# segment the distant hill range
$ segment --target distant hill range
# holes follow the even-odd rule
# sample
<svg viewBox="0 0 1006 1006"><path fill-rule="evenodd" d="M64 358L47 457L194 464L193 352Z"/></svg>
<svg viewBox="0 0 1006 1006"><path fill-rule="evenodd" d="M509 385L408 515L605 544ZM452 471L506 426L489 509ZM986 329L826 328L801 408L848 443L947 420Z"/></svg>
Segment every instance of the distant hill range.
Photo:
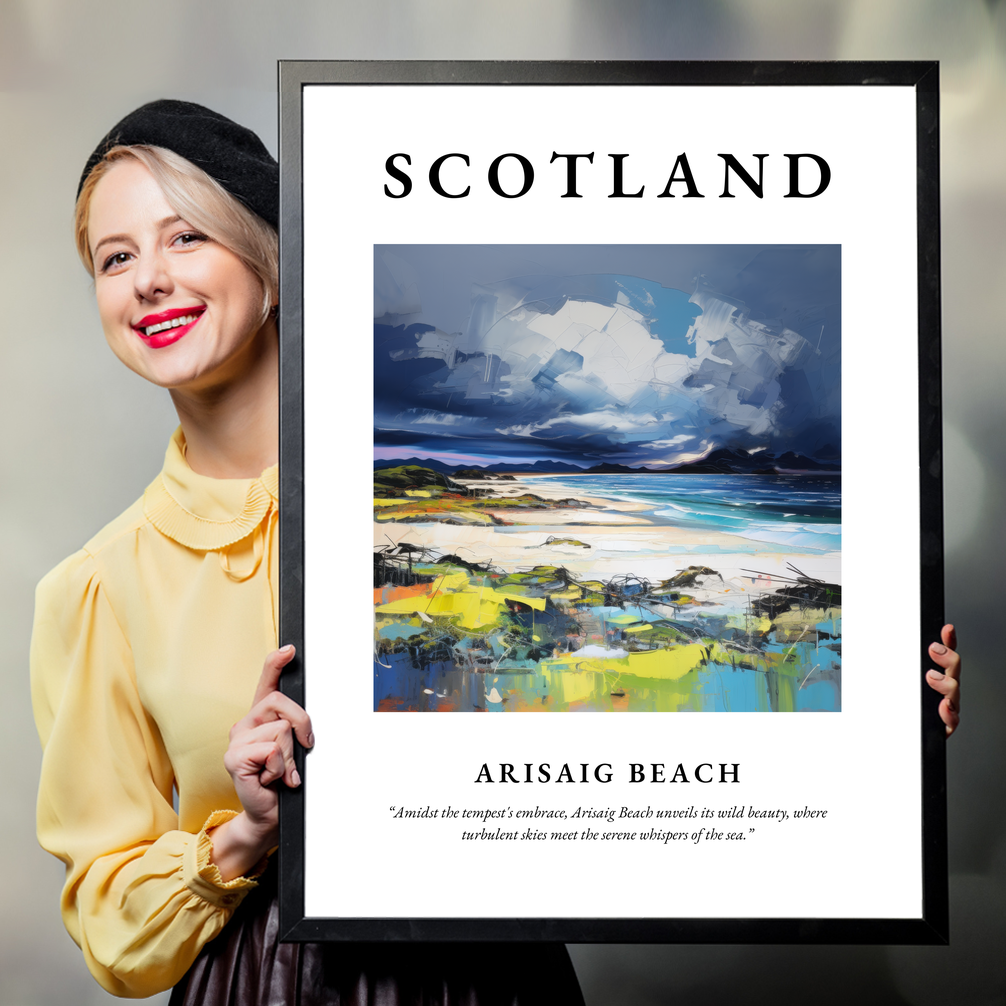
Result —
<svg viewBox="0 0 1006 1006"><path fill-rule="evenodd" d="M698 461L681 465L672 469L655 469L614 464L600 464L586 468L562 462L542 461L531 463L499 463L475 467L450 465L428 458L415 458L374 461L374 469L415 465L456 477L471 479L484 476L491 479L493 474L518 472L548 474L762 474L774 475L788 473L831 475L840 475L840 462L828 460L822 462L794 452L775 454L764 451L753 454L740 450L720 448Z"/></svg>
<svg viewBox="0 0 1006 1006"><path fill-rule="evenodd" d="M374 469L414 465L452 475L462 472L496 473L519 472L528 472L544 474L561 473L584 474L586 469L575 465L559 462L540 461L532 463L499 463L488 465L448 465L431 458L412 458L406 459L381 460L374 462ZM472 474L458 476L464 478L475 478Z"/></svg>
<svg viewBox="0 0 1006 1006"><path fill-rule="evenodd" d="M794 452L775 454L764 451L753 454L740 450L720 448L698 461L686 464L673 469L673 473L760 474L800 473L839 474L841 468L840 461L819 461Z"/></svg>

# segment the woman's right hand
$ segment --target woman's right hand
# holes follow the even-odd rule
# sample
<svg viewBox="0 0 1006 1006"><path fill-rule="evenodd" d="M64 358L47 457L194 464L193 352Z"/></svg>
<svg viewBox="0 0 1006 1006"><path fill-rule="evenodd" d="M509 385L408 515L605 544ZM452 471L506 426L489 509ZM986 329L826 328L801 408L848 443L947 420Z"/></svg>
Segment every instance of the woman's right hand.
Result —
<svg viewBox="0 0 1006 1006"><path fill-rule="evenodd" d="M279 679L283 669L296 654L293 645L269 653L265 661L251 709L230 731L230 744L223 760L243 808L242 814L211 830L209 834L213 847L211 857L226 882L251 870L278 841L278 793L275 784L279 779L292 788L298 787L301 781L295 765L293 743L294 733L304 747L311 748L314 742L310 717L302 707L278 690Z"/></svg>

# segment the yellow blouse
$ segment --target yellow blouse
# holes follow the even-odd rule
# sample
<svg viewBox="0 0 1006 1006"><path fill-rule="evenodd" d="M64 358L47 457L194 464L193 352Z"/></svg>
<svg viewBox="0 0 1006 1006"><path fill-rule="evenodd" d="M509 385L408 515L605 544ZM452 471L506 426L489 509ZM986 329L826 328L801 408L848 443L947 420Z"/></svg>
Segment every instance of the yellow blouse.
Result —
<svg viewBox="0 0 1006 1006"><path fill-rule="evenodd" d="M209 858L211 846L206 830L236 814L241 807L223 762L230 727L248 712L265 655L276 646L278 586L277 525L278 470L274 465L255 480L218 480L194 474L184 459L184 440L179 429L169 444L163 470L137 502L39 583L31 653L32 695L36 722L44 750L37 814L39 843L67 865L61 901L64 921L98 983L117 996L145 997L171 987L183 976L204 944L219 933L255 881L241 877L225 883Z"/></svg>

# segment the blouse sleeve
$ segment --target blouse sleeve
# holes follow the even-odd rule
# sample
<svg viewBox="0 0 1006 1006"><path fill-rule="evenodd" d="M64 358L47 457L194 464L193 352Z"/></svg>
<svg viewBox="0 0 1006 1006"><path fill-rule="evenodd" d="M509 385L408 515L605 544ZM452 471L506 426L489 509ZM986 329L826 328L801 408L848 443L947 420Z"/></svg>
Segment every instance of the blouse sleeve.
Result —
<svg viewBox="0 0 1006 1006"><path fill-rule="evenodd" d="M235 815L232 810L214 813L197 835L180 831L172 802L173 771L156 726L139 701L130 646L100 585L93 558L85 551L70 557L39 583L31 650L31 678L34 715L44 750L37 810L38 835L41 846L64 862L67 871L60 904L66 929L82 949L89 970L104 989L118 996L146 997L171 987L185 974L203 945L217 936L255 881L244 877L225 882L210 860L211 843L206 831Z"/></svg>

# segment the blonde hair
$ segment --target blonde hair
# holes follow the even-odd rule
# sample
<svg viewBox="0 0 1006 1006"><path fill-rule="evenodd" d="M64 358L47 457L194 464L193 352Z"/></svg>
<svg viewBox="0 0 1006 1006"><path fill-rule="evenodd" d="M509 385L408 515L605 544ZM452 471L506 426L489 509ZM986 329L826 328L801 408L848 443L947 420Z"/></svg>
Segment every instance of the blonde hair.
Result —
<svg viewBox="0 0 1006 1006"><path fill-rule="evenodd" d="M82 187L76 202L74 224L76 248L82 262L93 279L95 270L88 239L90 202L97 184L115 162L129 158L137 160L148 169L162 190L169 205L182 219L237 255L259 279L263 288L263 324L278 299L278 236L275 229L243 204L195 164L166 148L144 145L112 147L90 172Z"/></svg>

